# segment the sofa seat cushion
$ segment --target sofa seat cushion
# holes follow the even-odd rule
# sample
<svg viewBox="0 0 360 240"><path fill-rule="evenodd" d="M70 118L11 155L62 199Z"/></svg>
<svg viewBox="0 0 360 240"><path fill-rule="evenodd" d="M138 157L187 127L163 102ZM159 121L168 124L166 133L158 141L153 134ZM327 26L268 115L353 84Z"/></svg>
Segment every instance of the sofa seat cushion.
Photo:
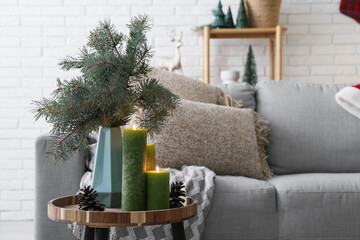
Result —
<svg viewBox="0 0 360 240"><path fill-rule="evenodd" d="M204 239L208 240L229 239L255 239L268 240L277 238L277 224L276 201L276 193L273 186L264 181L238 176L216 176L214 192L211 209L206 219L205 228L205 234Z"/></svg>
<svg viewBox="0 0 360 240"><path fill-rule="evenodd" d="M336 103L335 98L335 94L344 87L348 85L344 84L326 84L300 83L284 81L263 81L256 86L257 90L257 110L265 120L269 121L269 127L271 131L269 135L268 156L269 164L274 173L279 175L283 174L329 172L334 172L353 173L360 172L360 120L347 112Z"/></svg>
<svg viewBox="0 0 360 240"><path fill-rule="evenodd" d="M312 173L304 174L284 175L271 178L267 181L274 186L277 192L279 235L279 239L360 239L360 173L344 173L340 174Z"/></svg>

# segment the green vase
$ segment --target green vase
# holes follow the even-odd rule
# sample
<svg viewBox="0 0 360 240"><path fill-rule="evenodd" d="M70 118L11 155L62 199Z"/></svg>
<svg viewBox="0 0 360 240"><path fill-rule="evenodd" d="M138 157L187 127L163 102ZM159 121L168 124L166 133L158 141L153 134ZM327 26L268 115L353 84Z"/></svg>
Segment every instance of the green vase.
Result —
<svg viewBox="0 0 360 240"><path fill-rule="evenodd" d="M123 142L122 129L119 127L108 128L104 127L100 127L99 132L97 145L95 159L92 182L92 187L97 191L99 195L98 200L107 207L121 207L122 176L122 169L123 147Z"/></svg>

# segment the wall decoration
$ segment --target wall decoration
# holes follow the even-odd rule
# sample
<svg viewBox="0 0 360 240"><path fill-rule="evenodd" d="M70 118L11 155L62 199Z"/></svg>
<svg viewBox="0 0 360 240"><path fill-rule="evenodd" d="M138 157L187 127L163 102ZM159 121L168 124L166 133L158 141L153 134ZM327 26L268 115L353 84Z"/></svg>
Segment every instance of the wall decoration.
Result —
<svg viewBox="0 0 360 240"><path fill-rule="evenodd" d="M162 57L158 58L156 62L156 66L162 69L164 69L170 72L176 71L182 74L181 57L180 48L182 45L182 32L180 32L180 37L177 39L175 39L175 31L172 29L171 31L170 29L168 34L170 38L170 40L174 45L174 56L172 57Z"/></svg>
<svg viewBox="0 0 360 240"><path fill-rule="evenodd" d="M248 28L248 22L245 8L244 1L245 0L241 0L240 5L238 11L236 22L236 28Z"/></svg>
<svg viewBox="0 0 360 240"><path fill-rule="evenodd" d="M244 72L243 81L248 83L252 85L256 85L257 81L256 65L254 56L253 52L252 47L250 44L248 51L245 66Z"/></svg>
<svg viewBox="0 0 360 240"><path fill-rule="evenodd" d="M355 20L359 23L360 23L360 10L359 12L360 6L360 1L348 0L341 0L340 5L340 12L349 17Z"/></svg>

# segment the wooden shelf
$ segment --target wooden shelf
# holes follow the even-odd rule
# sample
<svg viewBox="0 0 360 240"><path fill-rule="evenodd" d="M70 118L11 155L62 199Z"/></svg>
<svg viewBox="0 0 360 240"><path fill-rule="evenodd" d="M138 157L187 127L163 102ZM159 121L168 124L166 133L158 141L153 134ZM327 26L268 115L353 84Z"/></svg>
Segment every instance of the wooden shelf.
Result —
<svg viewBox="0 0 360 240"><path fill-rule="evenodd" d="M270 79L275 79L275 65L274 61L275 55L275 44L276 46L276 79L281 81L282 77L282 34L288 30L287 28L278 25L277 27L271 28L247 28L241 29L235 28L213 29L206 27L198 31L203 35L203 81L210 84L210 68L209 64L210 52L210 39L219 39L242 38L268 38L270 45Z"/></svg>
<svg viewBox="0 0 360 240"><path fill-rule="evenodd" d="M229 38L275 38L276 36L276 28L246 28L242 29L236 28L230 28L226 29L210 29L210 33L209 37L214 39ZM281 27L283 32L287 31L287 28ZM198 31L202 33L203 33L204 29L202 29Z"/></svg>

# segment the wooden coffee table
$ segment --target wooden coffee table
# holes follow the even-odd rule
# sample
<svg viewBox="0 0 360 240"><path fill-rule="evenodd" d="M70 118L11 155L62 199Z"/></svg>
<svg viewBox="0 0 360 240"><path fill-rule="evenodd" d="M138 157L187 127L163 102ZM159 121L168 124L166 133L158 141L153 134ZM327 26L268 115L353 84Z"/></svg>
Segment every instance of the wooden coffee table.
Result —
<svg viewBox="0 0 360 240"><path fill-rule="evenodd" d="M76 204L76 196L67 196L51 200L48 204L48 216L51 220L68 223L76 225L83 225L87 226L85 230L85 240L103 240L108 239L109 233L109 227L117 227L140 226L166 224L171 224L174 238L176 240L186 240L185 235L183 221L194 217L197 213L197 201L187 196L186 198L184 206L185 207L152 211L143 211L125 212L121 211L121 208L106 208L104 212L94 211L82 211L78 209L78 204Z"/></svg>

